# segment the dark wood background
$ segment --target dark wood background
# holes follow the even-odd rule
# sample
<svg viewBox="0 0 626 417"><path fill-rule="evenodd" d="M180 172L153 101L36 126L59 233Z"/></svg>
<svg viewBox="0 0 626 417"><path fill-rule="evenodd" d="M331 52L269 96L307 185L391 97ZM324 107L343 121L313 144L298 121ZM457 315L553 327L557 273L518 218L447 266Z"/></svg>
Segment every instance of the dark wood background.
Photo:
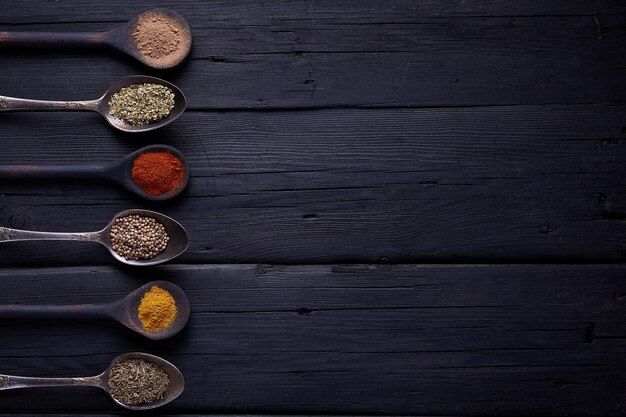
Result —
<svg viewBox="0 0 626 417"><path fill-rule="evenodd" d="M171 265L142 269L121 267L98 245L32 242L1 245L0 252L0 303L70 303L111 301L153 279L168 279L184 288L192 303L191 321L183 333L165 342L147 341L112 322L0 321L0 373L37 376L82 376L100 373L117 353L138 350L158 354L180 366L188 385L180 399L161 410L167 414L323 414L475 416L617 416L626 414L626 321L624 317L626 286L626 4L621 0L482 1L293 0L108 2L7 0L0 3L0 31L105 31L151 7L164 6L180 12L191 24L194 40L191 58L176 70L155 72L113 52L84 50L0 49L0 95L44 99L89 99L98 97L112 81L130 74L156 75L178 84L188 96L188 110L178 121L152 134L130 135L114 131L95 113L0 113L1 163L64 163L113 160L152 142L177 146L190 158L191 185L177 201L158 204L145 202L106 182L0 181L0 226L52 231L92 231L103 227L116 212L134 207L156 209L174 217L190 230L190 249ZM116 413L120 411L103 393L87 388L1 391L0 413Z"/></svg>

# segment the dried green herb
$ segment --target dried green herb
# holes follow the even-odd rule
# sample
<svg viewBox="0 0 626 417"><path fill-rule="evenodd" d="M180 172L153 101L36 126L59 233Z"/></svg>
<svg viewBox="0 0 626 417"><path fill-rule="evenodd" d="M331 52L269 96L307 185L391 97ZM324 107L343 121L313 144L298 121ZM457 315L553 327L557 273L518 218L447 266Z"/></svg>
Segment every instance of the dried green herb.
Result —
<svg viewBox="0 0 626 417"><path fill-rule="evenodd" d="M168 374L157 364L141 359L127 359L117 362L111 369L108 384L110 389L111 395L120 402L126 405L133 406L143 404L148 404L163 398L164 393L169 389L170 381Z"/></svg>
<svg viewBox="0 0 626 417"><path fill-rule="evenodd" d="M160 120L168 116L173 108L175 103L175 94L171 89L163 85L151 83L144 83L142 84L135 84L124 88L112 95L109 105L113 116L128 124L139 126L155 122Z"/></svg>

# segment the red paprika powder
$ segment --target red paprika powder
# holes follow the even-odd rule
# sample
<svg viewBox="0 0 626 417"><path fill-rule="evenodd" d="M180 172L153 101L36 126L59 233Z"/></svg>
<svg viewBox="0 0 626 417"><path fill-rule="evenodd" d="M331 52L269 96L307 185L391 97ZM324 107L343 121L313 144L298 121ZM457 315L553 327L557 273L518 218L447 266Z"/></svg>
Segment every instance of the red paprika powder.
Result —
<svg viewBox="0 0 626 417"><path fill-rule="evenodd" d="M183 186L186 173L184 164L177 156L167 151L143 152L134 160L132 170L132 177L136 184L144 190L148 194L152 196L159 196L173 191Z"/></svg>

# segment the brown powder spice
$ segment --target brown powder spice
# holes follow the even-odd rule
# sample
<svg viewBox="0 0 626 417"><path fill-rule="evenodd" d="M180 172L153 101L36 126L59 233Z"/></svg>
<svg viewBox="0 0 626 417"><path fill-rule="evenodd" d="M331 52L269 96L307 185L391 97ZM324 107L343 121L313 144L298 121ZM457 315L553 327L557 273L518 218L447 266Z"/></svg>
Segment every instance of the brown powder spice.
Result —
<svg viewBox="0 0 626 417"><path fill-rule="evenodd" d="M156 67L165 68L170 66L183 59L189 50L191 45L191 34L188 29L172 16L156 12L148 12L139 17L133 32L133 36L136 42L138 50L150 64Z"/></svg>

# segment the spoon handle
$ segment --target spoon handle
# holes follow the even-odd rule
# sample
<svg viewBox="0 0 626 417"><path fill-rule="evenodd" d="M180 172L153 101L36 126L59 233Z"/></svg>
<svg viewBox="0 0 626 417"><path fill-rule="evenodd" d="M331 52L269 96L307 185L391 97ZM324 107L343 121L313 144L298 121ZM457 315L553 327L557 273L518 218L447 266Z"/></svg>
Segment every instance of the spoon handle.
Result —
<svg viewBox="0 0 626 417"><path fill-rule="evenodd" d="M103 383L101 375L89 377L57 378L21 377L23 376L4 375L0 374L0 390L5 390L22 388L45 387L76 386L99 386Z"/></svg>
<svg viewBox="0 0 626 417"><path fill-rule="evenodd" d="M0 34L0 47L67 47L90 46L109 46L109 38L107 32L28 32L20 31L16 32L2 31Z"/></svg>
<svg viewBox="0 0 626 417"><path fill-rule="evenodd" d="M100 100L72 101L58 101L38 100L17 98L5 96L0 96L0 111L22 110L39 111L49 111L60 110L73 111L71 110L95 111L99 104Z"/></svg>
<svg viewBox="0 0 626 417"><path fill-rule="evenodd" d="M112 318L109 314L109 309L107 304L88 304L66 305L36 305L14 304L8 304L4 305L0 305L0 318L74 318L84 319L101 318Z"/></svg>
<svg viewBox="0 0 626 417"><path fill-rule="evenodd" d="M48 178L96 178L107 177L109 170L109 166L100 164L69 164L67 165L0 165L0 178L29 178L33 179Z"/></svg>
<svg viewBox="0 0 626 417"><path fill-rule="evenodd" d="M68 233L43 232L22 230L3 227L0 227L0 243L12 241L39 240L71 240L100 242L100 232Z"/></svg>

